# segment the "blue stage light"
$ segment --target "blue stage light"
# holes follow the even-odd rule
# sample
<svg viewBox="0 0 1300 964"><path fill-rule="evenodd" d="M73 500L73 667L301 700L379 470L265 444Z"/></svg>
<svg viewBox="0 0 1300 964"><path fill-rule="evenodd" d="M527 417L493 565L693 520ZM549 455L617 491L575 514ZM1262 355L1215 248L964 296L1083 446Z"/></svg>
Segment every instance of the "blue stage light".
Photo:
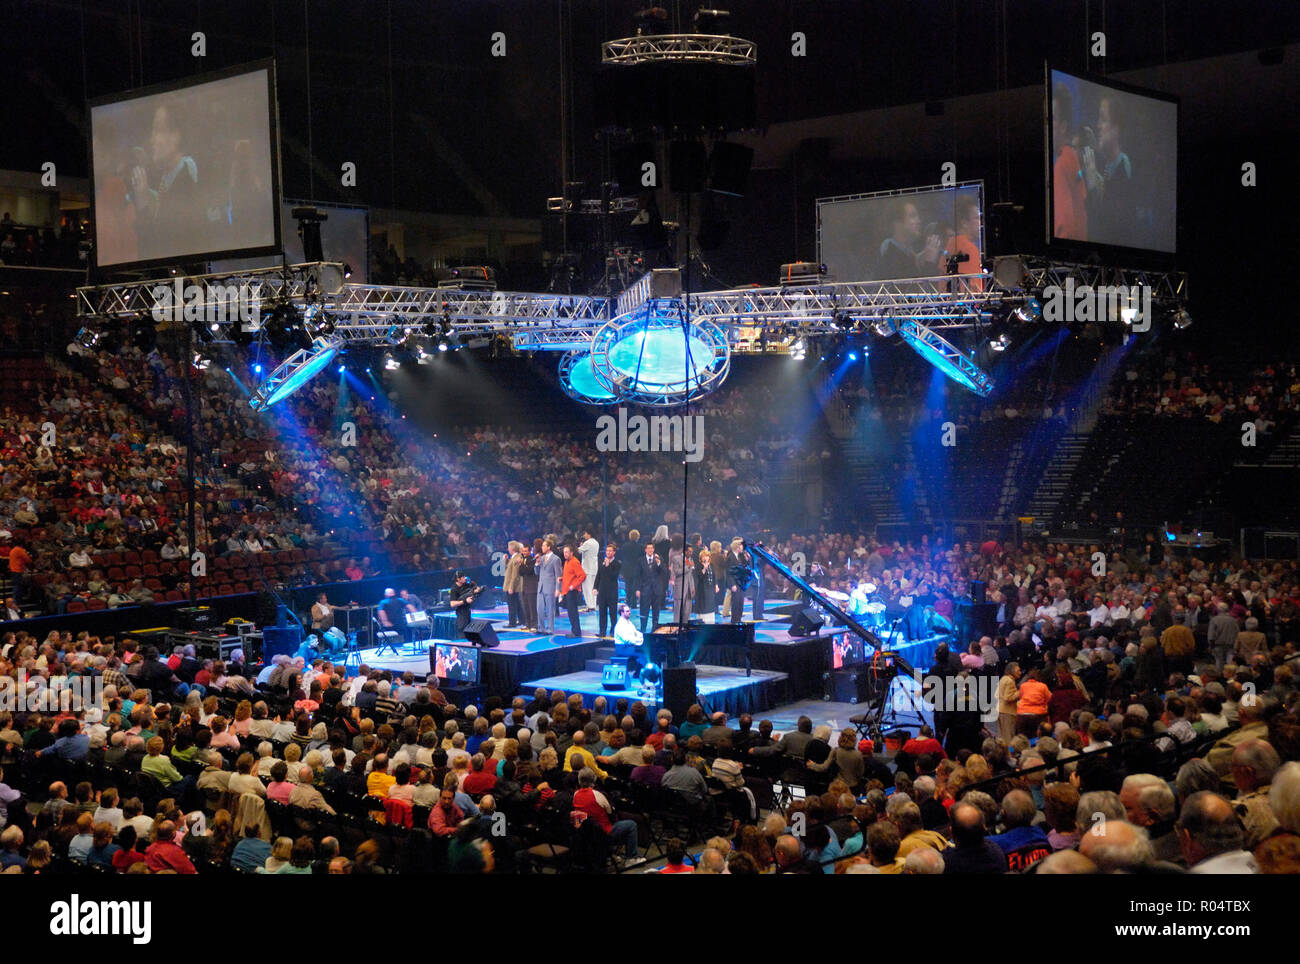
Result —
<svg viewBox="0 0 1300 964"><path fill-rule="evenodd" d="M959 349L936 332L915 321L907 320L899 325L898 333L909 346L931 365L951 380L981 397L987 397L994 387L991 378Z"/></svg>
<svg viewBox="0 0 1300 964"><path fill-rule="evenodd" d="M856 352L850 352L848 357L851 362L855 362L858 360L858 356Z"/></svg>
<svg viewBox="0 0 1300 964"><path fill-rule="evenodd" d="M252 369L255 374L261 374L263 371L263 366L259 363L254 364Z"/></svg>
<svg viewBox="0 0 1300 964"><path fill-rule="evenodd" d="M605 404L616 400L616 396L601 385L592 367L590 353L586 351L568 352L560 361L559 374L561 387L568 395L578 401L596 404Z"/></svg>

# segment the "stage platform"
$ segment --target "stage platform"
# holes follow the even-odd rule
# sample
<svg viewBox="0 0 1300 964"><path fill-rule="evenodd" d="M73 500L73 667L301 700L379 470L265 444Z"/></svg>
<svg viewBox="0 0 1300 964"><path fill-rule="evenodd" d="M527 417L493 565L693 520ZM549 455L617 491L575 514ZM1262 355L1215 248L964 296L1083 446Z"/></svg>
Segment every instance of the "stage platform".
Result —
<svg viewBox="0 0 1300 964"><path fill-rule="evenodd" d="M743 712L758 713L781 702L780 694L785 690L788 678L783 673L754 669L751 676L746 677L743 669L699 664L697 668L697 694L707 714L722 711L733 717ZM643 697L638 689L605 689L602 684L602 673L597 670L584 670L579 672L527 680L522 684L518 695L531 696L534 689L561 690L567 694L582 694L585 706L590 707L597 696L604 696L611 701L624 697L630 701L641 700L649 707L652 715L661 705L661 700Z"/></svg>
<svg viewBox="0 0 1300 964"><path fill-rule="evenodd" d="M527 686L544 685L528 682L592 671L588 663L597 658L597 651L611 643L598 637L598 614L580 614L581 638L569 636L567 616L562 614L556 624L560 634L547 635L506 628L507 614L504 604L493 609L475 610L474 617L492 620L501 645L482 651L481 683L488 694L511 698ZM787 611L796 608L789 601L769 601L765 608L767 617L757 622L751 660L755 676L763 670L763 691L773 704L822 698L823 676L830 668L830 632L824 629L818 636L791 636ZM379 657L374 649L362 650L361 659L367 666L399 673L410 671L422 679L429 671L428 646L447 640L429 639L415 653L409 645L399 657L389 652ZM738 667L743 680L744 651L737 648L711 647L702 656L716 669L733 674ZM914 643L895 646L913 666L924 670L931 665L934 645L943 638L935 637ZM663 610L660 619L670 621L671 611ZM747 603L744 617L749 620L752 610ZM593 692L601 692L597 678Z"/></svg>

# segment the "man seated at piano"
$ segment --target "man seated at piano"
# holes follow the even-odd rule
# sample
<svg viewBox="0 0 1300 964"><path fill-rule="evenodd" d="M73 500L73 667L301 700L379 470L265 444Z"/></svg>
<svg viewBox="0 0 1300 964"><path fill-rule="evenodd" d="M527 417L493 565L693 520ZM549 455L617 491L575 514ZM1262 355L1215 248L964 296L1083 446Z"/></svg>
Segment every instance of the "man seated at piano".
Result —
<svg viewBox="0 0 1300 964"><path fill-rule="evenodd" d="M644 650L644 635L631 620L631 608L625 603L619 606L619 617L614 628L614 654L616 658L627 658L628 678L631 679L649 659Z"/></svg>

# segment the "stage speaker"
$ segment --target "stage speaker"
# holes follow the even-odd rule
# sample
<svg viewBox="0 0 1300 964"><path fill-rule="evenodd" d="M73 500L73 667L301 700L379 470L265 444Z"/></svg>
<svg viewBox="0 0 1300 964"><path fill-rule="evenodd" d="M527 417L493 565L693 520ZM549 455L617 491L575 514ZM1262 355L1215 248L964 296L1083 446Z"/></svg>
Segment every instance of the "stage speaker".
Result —
<svg viewBox="0 0 1300 964"><path fill-rule="evenodd" d="M823 694L824 701L832 701L852 704L867 703L870 697L871 683L869 670L865 666L827 672L823 674L824 689Z"/></svg>
<svg viewBox="0 0 1300 964"><path fill-rule="evenodd" d="M669 182L672 191L680 193L693 193L705 191L708 169L706 149L702 143L692 140L671 141L669 159Z"/></svg>
<svg viewBox="0 0 1300 964"><path fill-rule="evenodd" d="M956 640L962 651L973 641L977 640L982 636L996 636L997 624L997 604L992 602L974 603L959 599L955 614Z"/></svg>
<svg viewBox="0 0 1300 964"><path fill-rule="evenodd" d="M619 660L609 662L603 667L602 678L602 685L604 689L615 690L624 689L627 685L627 662Z"/></svg>
<svg viewBox="0 0 1300 964"><path fill-rule="evenodd" d="M817 635L824 625L821 614L814 607L802 607L794 612L791 622L789 632L792 637L803 637Z"/></svg>
<svg viewBox="0 0 1300 964"><path fill-rule="evenodd" d="M696 684L697 676L696 665L692 662L685 662L678 666L663 669L664 706L671 711L675 720L685 720L689 709L696 701Z"/></svg>
<svg viewBox="0 0 1300 964"><path fill-rule="evenodd" d="M472 619L466 626L464 633L466 639L473 644L485 648L493 648L499 646L499 640L490 621L483 619Z"/></svg>
<svg viewBox="0 0 1300 964"><path fill-rule="evenodd" d="M301 645L302 637L301 627L294 625L284 627L267 626L263 628L263 656L268 659L273 656L283 654L293 656Z"/></svg>
<svg viewBox="0 0 1300 964"><path fill-rule="evenodd" d="M987 583L981 580L973 580L970 586L972 601L977 604L981 604L987 602Z"/></svg>
<svg viewBox="0 0 1300 964"><path fill-rule="evenodd" d="M640 142L617 147L613 152L613 170L622 196L638 195L647 190L653 190L661 186L657 177L654 183L642 184L647 170L644 165L649 164L657 166L657 159L653 145L648 142Z"/></svg>
<svg viewBox="0 0 1300 964"><path fill-rule="evenodd" d="M754 155L753 149L738 143L723 141L716 144L709 159L710 190L716 193L739 197L744 195Z"/></svg>

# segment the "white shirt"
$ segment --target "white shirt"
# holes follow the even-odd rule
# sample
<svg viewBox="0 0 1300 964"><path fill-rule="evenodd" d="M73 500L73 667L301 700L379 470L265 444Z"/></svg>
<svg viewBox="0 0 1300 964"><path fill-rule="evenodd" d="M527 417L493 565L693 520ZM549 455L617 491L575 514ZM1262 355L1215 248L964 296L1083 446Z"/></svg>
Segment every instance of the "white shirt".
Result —
<svg viewBox="0 0 1300 964"><path fill-rule="evenodd" d="M1250 852L1243 850L1237 850L1220 854L1202 861L1189 869L1189 873L1196 874L1258 874L1259 870L1254 857Z"/></svg>
<svg viewBox="0 0 1300 964"><path fill-rule="evenodd" d="M1102 603L1087 613L1090 620L1090 625L1095 626L1109 624L1111 613L1109 609Z"/></svg>
<svg viewBox="0 0 1300 964"><path fill-rule="evenodd" d="M1111 622L1125 620L1130 619L1130 610L1124 604L1110 607L1109 612Z"/></svg>
<svg viewBox="0 0 1300 964"><path fill-rule="evenodd" d="M597 572L599 549L599 544L594 538L590 538L579 545L580 560L583 570L589 575Z"/></svg>
<svg viewBox="0 0 1300 964"><path fill-rule="evenodd" d="M614 630L614 638L616 644L639 646L643 644L644 638L643 633L636 628L629 618L620 615Z"/></svg>

